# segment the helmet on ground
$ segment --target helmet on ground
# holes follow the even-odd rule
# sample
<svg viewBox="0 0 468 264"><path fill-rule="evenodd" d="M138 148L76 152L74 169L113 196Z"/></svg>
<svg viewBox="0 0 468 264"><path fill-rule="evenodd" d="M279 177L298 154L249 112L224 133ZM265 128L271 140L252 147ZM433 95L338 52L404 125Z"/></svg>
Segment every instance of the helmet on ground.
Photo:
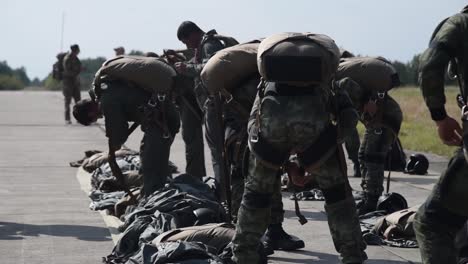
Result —
<svg viewBox="0 0 468 264"><path fill-rule="evenodd" d="M393 192L389 193L386 193L379 197L377 204L377 209L378 211L382 210L387 212L387 214L388 214L408 208L408 204L406 200L401 194Z"/></svg>
<svg viewBox="0 0 468 264"><path fill-rule="evenodd" d="M406 166L406 172L410 174L414 174L423 175L427 173L429 166L429 162L427 158L422 154L414 154L412 155L411 155L409 160Z"/></svg>

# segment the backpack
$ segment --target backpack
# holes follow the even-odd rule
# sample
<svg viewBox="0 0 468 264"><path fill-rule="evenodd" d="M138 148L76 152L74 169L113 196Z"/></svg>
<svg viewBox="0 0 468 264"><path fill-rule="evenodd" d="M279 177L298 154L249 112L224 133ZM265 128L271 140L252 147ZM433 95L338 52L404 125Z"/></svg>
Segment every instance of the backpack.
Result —
<svg viewBox="0 0 468 264"><path fill-rule="evenodd" d="M288 83L294 86L320 85L329 84L335 73L339 63L340 53L339 49L331 38L325 35L308 33L282 33L267 38L261 42L258 49L257 64L260 74L265 81L272 82Z"/></svg>
<svg viewBox="0 0 468 264"><path fill-rule="evenodd" d="M67 54L66 52L62 52L58 54L57 53L56 59L57 57L57 61L53 64L52 71L52 78L56 80L62 80L63 78L64 67L63 64L64 59Z"/></svg>
<svg viewBox="0 0 468 264"><path fill-rule="evenodd" d="M204 67L201 73L201 81L210 93L215 93L222 89L229 91L231 91L247 80L253 75L258 74L257 63L257 53L259 42L255 43L248 43L236 45L219 51L212 57L209 60Z"/></svg>
<svg viewBox="0 0 468 264"><path fill-rule="evenodd" d="M207 41L213 38L219 41L223 44L224 48L226 48L237 45L239 43L235 38L223 35L218 34L215 30L210 30L212 31L207 32L202 40L201 45L201 46Z"/></svg>

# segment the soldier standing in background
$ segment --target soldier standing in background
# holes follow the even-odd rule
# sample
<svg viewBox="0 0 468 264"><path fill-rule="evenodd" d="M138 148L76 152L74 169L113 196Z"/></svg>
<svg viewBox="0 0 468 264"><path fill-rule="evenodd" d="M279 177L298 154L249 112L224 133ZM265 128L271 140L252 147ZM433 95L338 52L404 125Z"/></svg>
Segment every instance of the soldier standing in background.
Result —
<svg viewBox="0 0 468 264"><path fill-rule="evenodd" d="M80 87L80 82L79 75L82 70L82 66L80 61L78 57L77 57L80 52L80 48L76 43L70 47L70 51L65 57L63 61L63 94L65 98L65 120L66 124L71 124L70 113L70 106L72 97L76 105L77 102L81 100Z"/></svg>
<svg viewBox="0 0 468 264"><path fill-rule="evenodd" d="M125 55L125 51L124 47L120 46L115 48L114 47L115 55L116 56L118 56Z"/></svg>
<svg viewBox="0 0 468 264"><path fill-rule="evenodd" d="M439 136L443 143L450 146L460 146L450 161L446 170L441 176L426 201L419 209L415 218L414 227L422 258L423 264L457 264L457 251L454 244L454 239L457 232L461 230L468 218L468 165L467 161L468 131L467 101L468 73L468 5L460 13L456 14L441 22L432 35L429 47L421 56L420 75L422 93L432 118L437 126ZM451 62L453 70L458 79L460 90L459 103L462 107L462 129L457 121L448 115L445 109L446 98L444 90L445 75L448 63Z"/></svg>

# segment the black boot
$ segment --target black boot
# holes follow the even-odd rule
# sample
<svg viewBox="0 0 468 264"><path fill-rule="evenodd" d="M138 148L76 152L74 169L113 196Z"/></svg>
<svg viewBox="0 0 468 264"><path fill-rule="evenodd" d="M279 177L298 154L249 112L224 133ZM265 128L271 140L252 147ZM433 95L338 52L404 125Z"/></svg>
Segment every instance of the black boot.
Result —
<svg viewBox="0 0 468 264"><path fill-rule="evenodd" d="M377 203L379 198L379 196L374 195L370 195L366 193L364 193L364 196L362 200L357 205L357 209L358 215L362 215L366 214L370 212L376 211L377 207Z"/></svg>
<svg viewBox="0 0 468 264"><path fill-rule="evenodd" d="M290 251L300 249L305 247L304 241L297 238L293 237L285 232L281 224L271 224L268 228L265 234L265 241L264 243L266 251L273 250L279 250Z"/></svg>
<svg viewBox="0 0 468 264"><path fill-rule="evenodd" d="M354 171L353 177L360 178L361 178L361 170L359 160L355 159L357 160L352 160L353 164L353 173Z"/></svg>

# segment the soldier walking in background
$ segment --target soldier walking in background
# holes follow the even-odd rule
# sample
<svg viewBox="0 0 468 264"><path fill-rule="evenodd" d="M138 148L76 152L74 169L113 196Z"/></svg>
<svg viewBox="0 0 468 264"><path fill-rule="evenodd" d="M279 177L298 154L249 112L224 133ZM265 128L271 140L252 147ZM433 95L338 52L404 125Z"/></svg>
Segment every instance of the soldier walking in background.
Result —
<svg viewBox="0 0 468 264"><path fill-rule="evenodd" d="M124 47L120 46L115 48L114 47L115 55L116 56L118 56L125 55L125 51Z"/></svg>
<svg viewBox="0 0 468 264"><path fill-rule="evenodd" d="M80 48L76 43L70 47L70 52L65 55L63 62L63 81L62 79L63 87L63 94L65 98L65 124L71 124L70 113L70 106L72 97L76 105L77 102L81 100L80 87L80 82L79 75L82 70L82 66L80 61L78 57L77 57L80 52Z"/></svg>
<svg viewBox="0 0 468 264"><path fill-rule="evenodd" d="M422 93L432 118L436 124L440 138L444 144L451 146L464 146L459 147L450 161L446 170L441 176L426 201L419 209L416 215L414 227L422 258L423 264L457 264L457 250L454 244L455 235L461 229L468 218L468 136L468 113L467 109L468 81L468 5L461 12L450 17L439 24L433 34L428 49L421 55L420 76ZM453 73L457 76L460 87L459 105L462 106L462 129L457 121L448 115L445 109L446 98L444 89L445 75L449 61L452 65Z"/></svg>

